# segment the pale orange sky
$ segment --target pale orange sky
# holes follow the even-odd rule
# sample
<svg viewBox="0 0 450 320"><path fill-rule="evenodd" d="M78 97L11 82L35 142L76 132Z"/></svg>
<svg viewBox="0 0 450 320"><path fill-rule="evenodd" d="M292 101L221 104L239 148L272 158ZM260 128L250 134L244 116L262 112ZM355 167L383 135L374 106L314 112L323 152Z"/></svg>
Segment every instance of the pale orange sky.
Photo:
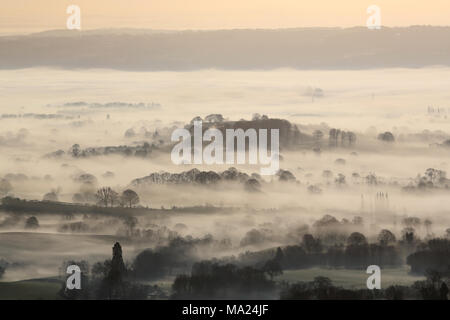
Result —
<svg viewBox="0 0 450 320"><path fill-rule="evenodd" d="M82 29L115 28L187 29L269 28L312 27L345 27L365 25L368 15L365 9L374 3L381 8L382 24L386 26L431 25L450 25L450 0L284 0L141 0L0 0L0 33L23 32L32 32L53 29L65 29L67 16L66 9L69 4L80 5L82 17Z"/></svg>

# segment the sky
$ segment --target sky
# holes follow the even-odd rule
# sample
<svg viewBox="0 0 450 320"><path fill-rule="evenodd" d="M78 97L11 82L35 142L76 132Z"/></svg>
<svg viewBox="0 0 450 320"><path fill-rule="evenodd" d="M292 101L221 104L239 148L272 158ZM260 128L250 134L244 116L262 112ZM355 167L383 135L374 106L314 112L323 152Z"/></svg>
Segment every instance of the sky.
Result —
<svg viewBox="0 0 450 320"><path fill-rule="evenodd" d="M366 11L370 5L378 5L381 10L382 26L435 25L450 25L450 0L316 0L312 1L298 0L229 0L225 1L213 0L13 0L0 0L0 33L24 33L65 28L68 15L65 11L70 4L78 5L81 10L81 29L120 28L142 28L175 30L196 29L268 28L319 27L348 27L365 25L369 15Z"/></svg>

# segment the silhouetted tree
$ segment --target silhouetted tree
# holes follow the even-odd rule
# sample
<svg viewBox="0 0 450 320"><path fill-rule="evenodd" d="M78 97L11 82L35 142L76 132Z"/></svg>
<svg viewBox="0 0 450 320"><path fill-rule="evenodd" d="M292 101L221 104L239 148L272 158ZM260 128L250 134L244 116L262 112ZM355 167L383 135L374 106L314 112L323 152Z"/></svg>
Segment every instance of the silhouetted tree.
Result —
<svg viewBox="0 0 450 320"><path fill-rule="evenodd" d="M204 261L193 264L190 276L184 275L179 275L175 280L172 287L173 293L171 299L209 299L250 298L258 298L267 297L267 294L273 294L274 286L273 281L267 279L264 271L256 268L248 267L239 268L232 264L228 264L222 265L208 261Z"/></svg>
<svg viewBox="0 0 450 320"><path fill-rule="evenodd" d="M409 245L411 245L414 243L415 239L415 229L411 227L407 227L403 229L402 230L402 238L405 243Z"/></svg>
<svg viewBox="0 0 450 320"><path fill-rule="evenodd" d="M1 179L0 182L0 196L3 196L7 194L12 190L12 186L10 182L6 179Z"/></svg>
<svg viewBox="0 0 450 320"><path fill-rule="evenodd" d="M328 297L330 289L332 288L332 282L329 278L321 276L316 276L318 277L315 277L312 283L312 286L316 293L318 299L325 299Z"/></svg>
<svg viewBox="0 0 450 320"><path fill-rule="evenodd" d="M323 248L320 239L314 239L314 237L310 234L305 234L303 237L302 246L307 253L320 253L322 250Z"/></svg>
<svg viewBox="0 0 450 320"><path fill-rule="evenodd" d="M448 296L449 290L447 284L444 282L442 282L440 289L440 299L443 300L448 300Z"/></svg>
<svg viewBox="0 0 450 320"><path fill-rule="evenodd" d="M35 229L39 227L39 223L37 218L34 216L32 216L27 219L25 223L25 228L28 229Z"/></svg>
<svg viewBox="0 0 450 320"><path fill-rule="evenodd" d="M251 192L260 192L261 186L260 182L258 180L251 178L246 181L244 186L246 191Z"/></svg>
<svg viewBox="0 0 450 320"><path fill-rule="evenodd" d="M104 280L104 284L106 285L109 299L115 299L122 298L125 293L125 289L124 282L126 274L126 268L123 260L122 253L122 249L120 243L116 242L112 249L113 257L112 255L111 265L108 273Z"/></svg>
<svg viewBox="0 0 450 320"><path fill-rule="evenodd" d="M348 237L347 242L347 246L345 250L345 263L347 267L355 267L359 268L365 266L369 257L369 248L368 243L366 237L362 234L358 232L354 232Z"/></svg>
<svg viewBox="0 0 450 320"><path fill-rule="evenodd" d="M218 122L222 122L224 121L224 117L220 114L211 114L205 117L205 122L214 123Z"/></svg>
<svg viewBox="0 0 450 320"><path fill-rule="evenodd" d="M130 279L130 275L131 271L126 268L122 255L122 249L120 244L117 241L112 248L113 255L111 260L107 260L94 264L91 271L96 288L96 299L129 299L133 300L142 299L146 299L148 290L147 286L139 284Z"/></svg>
<svg viewBox="0 0 450 320"><path fill-rule="evenodd" d="M362 234L358 232L355 232L351 234L347 240L347 245L350 246L355 245L353 246L363 245L367 245L367 241L366 237Z"/></svg>
<svg viewBox="0 0 450 320"><path fill-rule="evenodd" d="M404 298L403 289L405 289L401 286L391 285L385 291L385 295L388 300L403 300Z"/></svg>
<svg viewBox="0 0 450 320"><path fill-rule="evenodd" d="M127 206L131 208L133 206L139 204L140 200L140 199L137 193L134 191L130 189L126 189L128 190L123 191L121 197L121 202Z"/></svg>
<svg viewBox="0 0 450 320"><path fill-rule="evenodd" d="M446 276L450 275L450 240L446 239L431 239L426 244L426 246L421 246L418 250L407 257L407 264L411 266L411 271L415 273L426 273L429 279L435 283L438 281L437 276L445 275Z"/></svg>
<svg viewBox="0 0 450 320"><path fill-rule="evenodd" d="M378 139L385 142L394 142L395 140L395 139L394 135L390 132L383 132L385 133L381 133L378 135Z"/></svg>
<svg viewBox="0 0 450 320"><path fill-rule="evenodd" d="M365 180L367 184L372 185L377 185L378 183L378 181L376 175L372 173L371 173L365 177Z"/></svg>
<svg viewBox="0 0 450 320"><path fill-rule="evenodd" d="M43 201L56 201L54 202L58 201L58 195L57 191L52 191L47 193L46 193L43 198Z"/></svg>
<svg viewBox="0 0 450 320"><path fill-rule="evenodd" d="M266 272L269 276L271 280L272 280L274 276L281 275L283 272L280 264L277 260L276 258L272 259L271 259L266 262L263 268L264 272Z"/></svg>
<svg viewBox="0 0 450 320"><path fill-rule="evenodd" d="M382 229L384 230L381 230L377 238L380 244L380 245L385 246L392 244L393 244L396 242L396 238L394 234L390 231L386 229Z"/></svg>
<svg viewBox="0 0 450 320"><path fill-rule="evenodd" d="M81 152L80 146L79 144L75 144L71 147L70 152L70 153L73 157L77 157L79 156Z"/></svg>

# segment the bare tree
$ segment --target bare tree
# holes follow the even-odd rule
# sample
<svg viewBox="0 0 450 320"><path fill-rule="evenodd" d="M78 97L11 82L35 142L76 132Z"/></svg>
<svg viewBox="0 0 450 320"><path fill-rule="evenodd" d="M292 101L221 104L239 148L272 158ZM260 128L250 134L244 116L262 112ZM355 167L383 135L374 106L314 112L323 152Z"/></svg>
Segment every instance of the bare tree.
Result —
<svg viewBox="0 0 450 320"><path fill-rule="evenodd" d="M118 194L109 187L103 187L99 189L98 188L96 195L96 197L100 203L102 203L106 208L108 205L108 203L111 203L115 196L116 198Z"/></svg>

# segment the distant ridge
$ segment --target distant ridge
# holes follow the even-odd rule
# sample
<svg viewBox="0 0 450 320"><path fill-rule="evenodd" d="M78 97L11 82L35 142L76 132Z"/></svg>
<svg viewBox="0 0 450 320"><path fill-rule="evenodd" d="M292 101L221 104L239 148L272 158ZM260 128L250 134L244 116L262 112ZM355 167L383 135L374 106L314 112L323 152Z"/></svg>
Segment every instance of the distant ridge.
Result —
<svg viewBox="0 0 450 320"><path fill-rule="evenodd" d="M0 69L11 69L35 67L86 68L104 68L140 71L159 71L166 70L177 71L207 69L243 70L287 68L304 69L361 69L384 68L417 68L429 66L450 66L450 27L420 26L393 28L384 27L380 30L370 30L364 27L342 28L254 29L245 29L198 31L193 30L179 31L136 29L108 29L81 31L55 30L28 35L0 36Z"/></svg>

